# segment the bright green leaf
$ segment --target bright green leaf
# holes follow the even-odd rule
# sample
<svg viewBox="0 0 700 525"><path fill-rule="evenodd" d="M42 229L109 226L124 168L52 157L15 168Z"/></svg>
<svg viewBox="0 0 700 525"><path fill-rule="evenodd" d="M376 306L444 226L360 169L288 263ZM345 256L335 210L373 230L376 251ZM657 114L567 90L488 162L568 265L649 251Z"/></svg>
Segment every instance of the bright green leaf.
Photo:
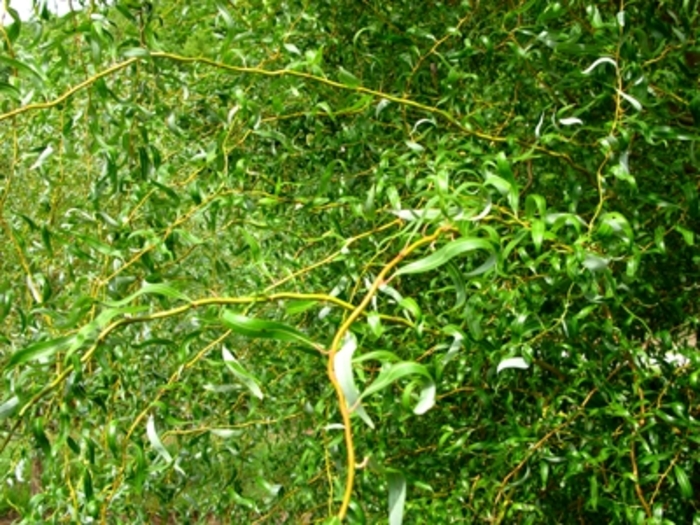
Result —
<svg viewBox="0 0 700 525"><path fill-rule="evenodd" d="M263 399L263 394L258 384L257 380L253 375L246 371L234 356L223 346L222 351L223 359L227 367L250 391L253 395L259 399Z"/></svg>
<svg viewBox="0 0 700 525"><path fill-rule="evenodd" d="M300 343L311 347L315 349L316 345L312 340L300 332L288 325L279 322L262 320L245 316L226 309L221 313L221 319L224 325L236 333L249 337L256 338L271 339L286 342Z"/></svg>
<svg viewBox="0 0 700 525"><path fill-rule="evenodd" d="M488 241L478 238L460 238L449 243L438 250L429 256L409 264L399 269L396 273L397 275L421 273L433 270L446 263L453 258L464 253L477 250L484 250L490 252L494 251L493 247Z"/></svg>

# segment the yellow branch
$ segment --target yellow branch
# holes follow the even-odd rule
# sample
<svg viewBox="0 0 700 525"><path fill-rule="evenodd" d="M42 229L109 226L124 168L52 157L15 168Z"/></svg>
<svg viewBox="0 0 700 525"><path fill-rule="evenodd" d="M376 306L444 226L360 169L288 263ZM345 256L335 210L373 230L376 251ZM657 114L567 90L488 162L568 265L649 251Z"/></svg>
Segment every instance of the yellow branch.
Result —
<svg viewBox="0 0 700 525"><path fill-rule="evenodd" d="M21 114L35 110L48 109L52 108L62 103L76 93L90 86L98 80L124 68L137 61L139 57L134 57L104 70L90 77L84 81L69 89L54 100L46 102L29 104L0 115L0 122Z"/></svg>
<svg viewBox="0 0 700 525"><path fill-rule="evenodd" d="M364 298L343 323L334 337L328 356L328 376L336 392L343 423L346 447L347 463L346 483L344 495L338 517L341 521L345 518L350 502L353 489L356 463L349 409L345 396L335 374L334 361L343 338L353 324L363 312L377 291L386 281L385 279L389 272L394 268L407 256L421 246L432 242L452 227L443 225L436 232L417 241L403 250L383 268L372 284Z"/></svg>
<svg viewBox="0 0 700 525"><path fill-rule="evenodd" d="M375 98L387 100L401 105L415 108L441 117L465 133L473 135L483 139L495 142L506 142L506 137L495 136L476 131L463 124L448 112L438 108L420 103L405 97L393 95L361 86L351 86L326 78L295 70L285 69L269 70L257 67L236 66L201 57L190 57L164 52L150 52L150 58L160 58L182 63L202 63L216 68L233 72L275 77L290 76L300 78L343 90L369 95ZM52 108L63 102L77 92L90 86L99 79L118 71L137 61L143 57L133 57L121 63L117 64L94 75L70 89L54 100L47 102L30 104L0 115L0 122L17 115L36 110Z"/></svg>

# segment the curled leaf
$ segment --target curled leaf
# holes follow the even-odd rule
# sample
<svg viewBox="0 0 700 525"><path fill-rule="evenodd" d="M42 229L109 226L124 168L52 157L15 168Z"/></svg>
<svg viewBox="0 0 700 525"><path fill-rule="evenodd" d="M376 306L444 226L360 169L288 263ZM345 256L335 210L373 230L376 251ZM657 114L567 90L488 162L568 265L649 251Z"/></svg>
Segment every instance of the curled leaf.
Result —
<svg viewBox="0 0 700 525"><path fill-rule="evenodd" d="M407 362L406 361L393 364L385 364L380 373L373 383L361 394L360 399L363 399L391 385L402 378L413 375L423 376L422 389L418 404L414 409L414 413L419 415L424 413L434 406L435 400L435 386L432 377L424 365L414 362Z"/></svg>
<svg viewBox="0 0 700 525"><path fill-rule="evenodd" d="M360 403L361 397L355 383L352 367L352 358L354 353L357 348L357 341L355 335L349 332L345 336L344 340L340 349L335 355L333 364L336 377L346 400L347 406L360 416L370 428L375 429L374 424Z"/></svg>
<svg viewBox="0 0 700 525"><path fill-rule="evenodd" d="M617 70L617 63L612 58L608 57L602 57L594 61L592 65L582 72L585 76L589 74L596 68L600 65L604 63L609 63L613 65Z"/></svg>
<svg viewBox="0 0 700 525"><path fill-rule="evenodd" d="M387 473L387 478L389 489L389 525L401 525L403 520L403 516L406 497L406 481L404 476L399 472L391 471Z"/></svg>
<svg viewBox="0 0 700 525"><path fill-rule="evenodd" d="M222 350L222 357L227 367L250 391L253 395L259 399L263 399L263 394L255 377L244 369L242 365L238 362L231 352L224 347Z"/></svg>
<svg viewBox="0 0 700 525"><path fill-rule="evenodd" d="M522 369L529 369L529 364L521 357L513 357L502 360L497 367L497 374L503 370L511 368Z"/></svg>
<svg viewBox="0 0 700 525"><path fill-rule="evenodd" d="M493 246L486 240L479 238L460 238L449 243L430 255L424 258L409 264L398 270L396 275L420 273L426 272L434 269L446 263L453 258L461 254L477 250L484 250L490 252L494 251Z"/></svg>
<svg viewBox="0 0 700 525"><path fill-rule="evenodd" d="M222 314L221 319L225 326L238 334L255 338L273 339L281 341L300 343L316 348L315 343L305 335L292 327L283 323L252 318L236 313L230 310L224 310Z"/></svg>

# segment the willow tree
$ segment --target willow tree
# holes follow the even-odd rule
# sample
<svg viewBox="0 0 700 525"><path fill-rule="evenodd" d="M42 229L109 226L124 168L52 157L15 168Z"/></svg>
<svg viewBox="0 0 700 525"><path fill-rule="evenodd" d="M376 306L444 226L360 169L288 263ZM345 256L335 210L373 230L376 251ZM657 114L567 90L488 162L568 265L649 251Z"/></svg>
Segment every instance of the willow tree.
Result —
<svg viewBox="0 0 700 525"><path fill-rule="evenodd" d="M591 5L574 2L282 2L90 1L59 18L38 6L35 18L3 27L0 62L0 366L2 511L26 522L154 523L160 520L209 523L413 522L574 523L688 523L700 521L697 404L699 256L694 242L699 225L697 143L700 117L698 1Z"/></svg>

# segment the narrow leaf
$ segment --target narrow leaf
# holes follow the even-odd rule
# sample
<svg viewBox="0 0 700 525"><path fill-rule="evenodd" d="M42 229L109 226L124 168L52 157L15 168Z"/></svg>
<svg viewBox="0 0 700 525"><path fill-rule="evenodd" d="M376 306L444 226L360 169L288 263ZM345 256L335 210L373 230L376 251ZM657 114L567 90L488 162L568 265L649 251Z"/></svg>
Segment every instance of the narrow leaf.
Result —
<svg viewBox="0 0 700 525"><path fill-rule="evenodd" d="M497 255L493 252L486 261L481 265L475 269L471 271L464 274L465 277L470 277L480 275L487 272L494 267L497 261Z"/></svg>
<svg viewBox="0 0 700 525"><path fill-rule="evenodd" d="M9 97L15 100L20 101L21 95L18 89L10 84L5 82L0 82L0 93Z"/></svg>
<svg viewBox="0 0 700 525"><path fill-rule="evenodd" d="M350 72L340 66L339 70L338 77L341 83L347 86L352 87L356 87L360 85L360 80Z"/></svg>
<svg viewBox="0 0 700 525"><path fill-rule="evenodd" d="M429 256L409 264L398 270L396 275L420 273L426 272L434 269L446 263L456 256L470 251L483 250L493 252L493 247L488 241L478 238L460 238L449 243L438 250Z"/></svg>
<svg viewBox="0 0 700 525"><path fill-rule="evenodd" d="M425 377L423 391L418 406L414 409L414 413L421 414L430 409L434 404L435 395L434 384L432 377L424 365L418 363L405 361L394 364L385 365L378 376L372 384L361 394L360 399L363 399L391 385L402 378L413 375L417 375Z"/></svg>
<svg viewBox="0 0 700 525"><path fill-rule="evenodd" d="M115 301L104 302L105 305L112 307L118 307L123 306L131 302L138 297L146 294L151 295L161 295L170 298L184 300L182 301L190 302L190 300L187 296L171 286L165 283L148 283L136 292L121 300Z"/></svg>
<svg viewBox="0 0 700 525"><path fill-rule="evenodd" d="M12 69L14 69L20 72L26 73L33 76L37 79L43 82L43 78L41 74L33 67L18 60L11 58L5 54L0 54L0 62L4 63Z"/></svg>
<svg viewBox="0 0 700 525"><path fill-rule="evenodd" d="M570 117L568 118L564 118L559 120L559 123L565 126L578 125L584 124L582 123L584 122L580 119L575 117Z"/></svg>
<svg viewBox="0 0 700 525"><path fill-rule="evenodd" d="M262 320L248 317L234 312L230 310L223 310L221 319L226 327L241 335L254 338L272 339L281 341L299 343L309 346L315 349L316 347L315 343L302 333L290 326L280 322Z"/></svg>
<svg viewBox="0 0 700 525"><path fill-rule="evenodd" d="M154 419L153 415L150 415L147 424L147 436L151 445L162 458L169 464L174 460L161 441L156 431Z"/></svg>
<svg viewBox="0 0 700 525"><path fill-rule="evenodd" d="M355 383L352 368L352 358L354 353L357 348L357 341L354 334L348 332L346 335L340 350L336 353L333 364L336 377L345 398L348 407L358 414L369 427L375 429L374 424L362 406L359 402L361 397Z"/></svg>
<svg viewBox="0 0 700 525"><path fill-rule="evenodd" d="M540 219L534 219L531 224L531 231L532 239L536 249L538 253L541 248L543 242L545 231L546 226L544 220Z"/></svg>
<svg viewBox="0 0 700 525"><path fill-rule="evenodd" d="M692 498L693 494L693 489L687 474L683 468L678 465L674 465L674 474L681 494L684 499L688 499Z"/></svg>
<svg viewBox="0 0 700 525"><path fill-rule="evenodd" d="M643 108L642 104L635 98L627 94L620 90L617 90L617 91L621 97L622 97L630 103L637 111L641 111Z"/></svg>
<svg viewBox="0 0 700 525"><path fill-rule="evenodd" d="M539 138L540 136L541 129L544 119L545 112L542 112L541 116L535 129L535 132L536 138Z"/></svg>
<svg viewBox="0 0 700 525"><path fill-rule="evenodd" d="M12 415L16 409L19 405L19 397L15 395L4 402L0 406L0 421Z"/></svg>
<svg viewBox="0 0 700 525"><path fill-rule="evenodd" d="M52 145L48 145L42 152L37 159L30 168L30 171L41 167L46 160L54 151Z"/></svg>
<svg viewBox="0 0 700 525"><path fill-rule="evenodd" d="M232 354L224 347L222 350L223 359L228 369L250 390L253 395L259 399L263 399L263 394L259 386L255 377L244 369Z"/></svg>
<svg viewBox="0 0 700 525"><path fill-rule="evenodd" d="M405 477L400 473L395 471L391 471L387 473L387 478L389 489L389 525L401 525L403 521L403 516L406 497L406 482Z"/></svg>
<svg viewBox="0 0 700 525"><path fill-rule="evenodd" d="M301 53L297 46L293 44L289 43L284 43L283 45L285 49L291 53L298 55L301 55Z"/></svg>
<svg viewBox="0 0 700 525"><path fill-rule="evenodd" d="M75 336L64 336L52 340L37 342L14 353L10 358L8 365L9 368L32 361L49 358L58 352L67 349L75 341Z"/></svg>
<svg viewBox="0 0 700 525"><path fill-rule="evenodd" d="M613 65L617 70L617 64L612 58L608 57L603 57L598 59L590 66L582 72L585 76L586 75L590 74L595 68L604 63L609 63Z"/></svg>
<svg viewBox="0 0 700 525"><path fill-rule="evenodd" d="M414 414L421 415L425 413L435 405L436 391L436 387L435 383L431 381L432 382L423 382L418 401L413 410Z"/></svg>
<svg viewBox="0 0 700 525"><path fill-rule="evenodd" d="M500 362L497 367L497 374L503 370L511 368L524 369L529 369L529 364L521 357L514 357L505 359Z"/></svg>

